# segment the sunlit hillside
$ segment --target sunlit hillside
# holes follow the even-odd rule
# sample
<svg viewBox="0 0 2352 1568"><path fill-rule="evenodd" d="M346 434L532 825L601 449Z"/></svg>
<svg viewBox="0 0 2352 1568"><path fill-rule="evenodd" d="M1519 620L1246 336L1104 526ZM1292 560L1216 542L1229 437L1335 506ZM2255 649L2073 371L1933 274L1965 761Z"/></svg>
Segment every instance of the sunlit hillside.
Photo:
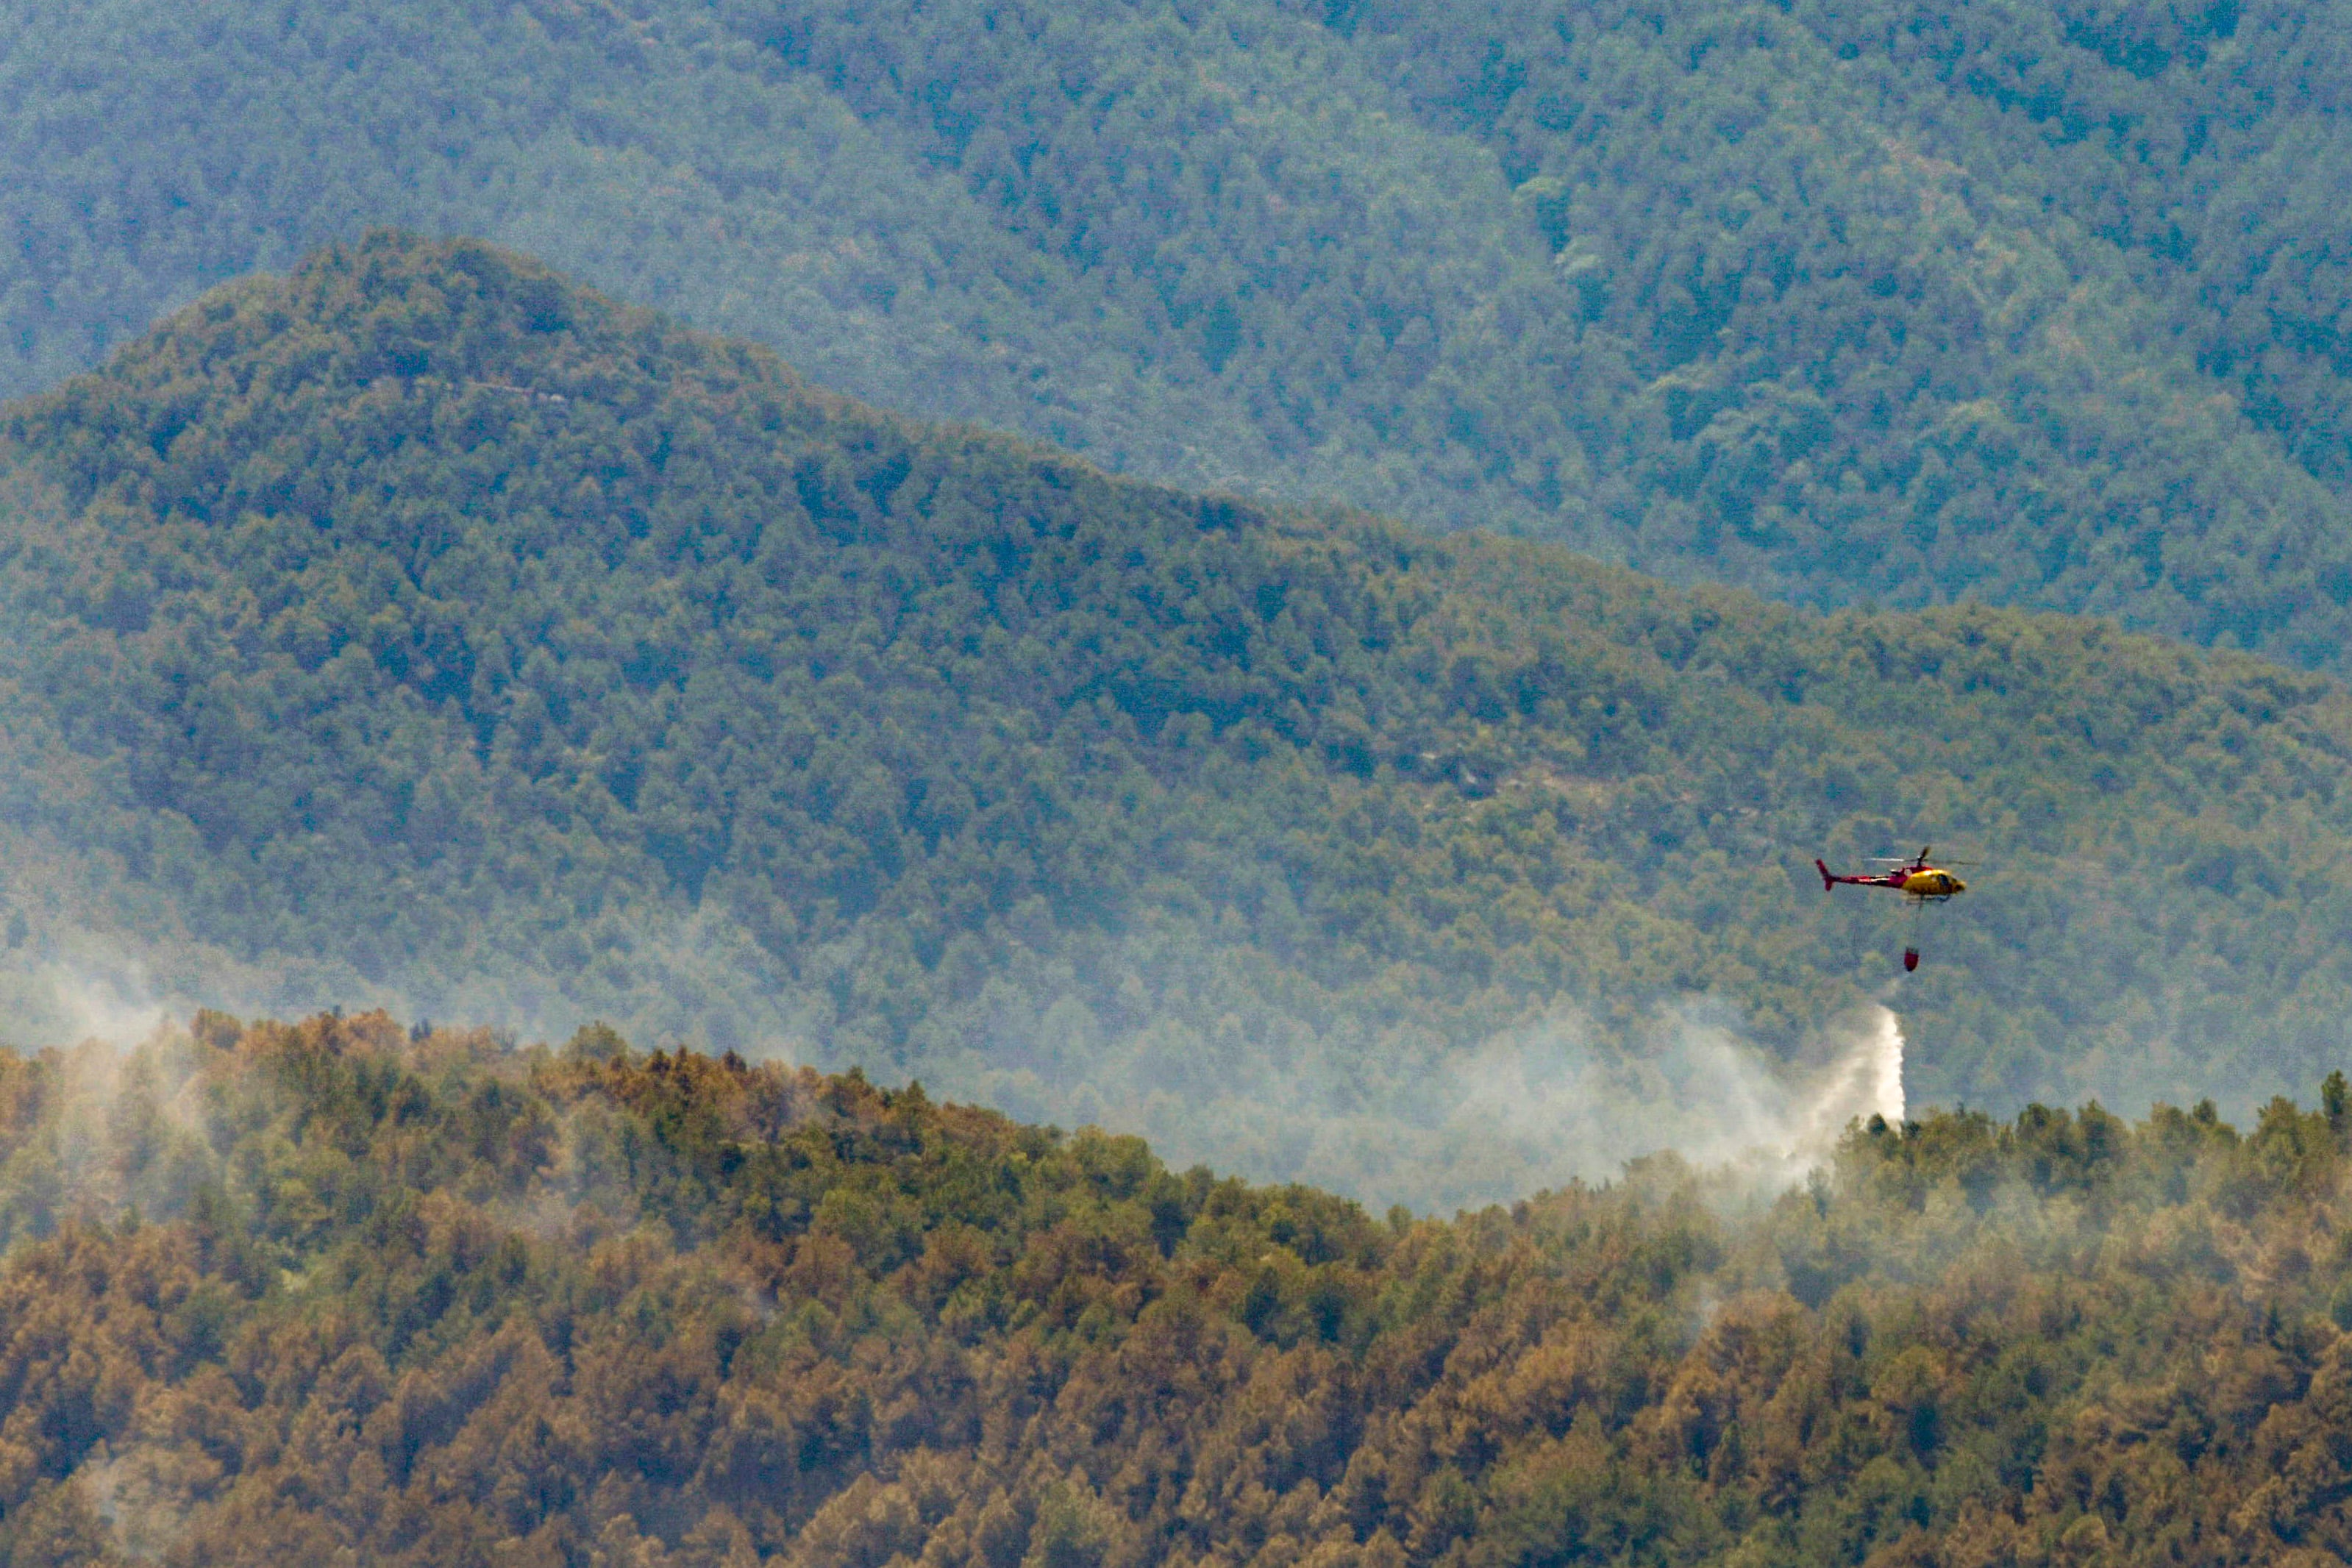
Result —
<svg viewBox="0 0 2352 1568"><path fill-rule="evenodd" d="M604 1031L520 1054L457 1030L412 1036L383 1016L250 1027L213 1015L124 1058L99 1047L0 1063L0 1559L18 1568L323 1563L834 1568L1362 1563L1370 1568L1726 1564L2326 1563L2352 1549L2343 1433L2352 1414L2352 1280L2337 1212L2347 1171L2342 1079L2315 1113L2276 1103L2242 1136L2200 1109L2126 1122L2095 1108L1858 1129L1831 1171L1777 1199L1654 1162L1605 1189L1574 1188L1443 1222L1164 1166L1136 1139L1060 1135L860 1079L626 1047Z"/></svg>

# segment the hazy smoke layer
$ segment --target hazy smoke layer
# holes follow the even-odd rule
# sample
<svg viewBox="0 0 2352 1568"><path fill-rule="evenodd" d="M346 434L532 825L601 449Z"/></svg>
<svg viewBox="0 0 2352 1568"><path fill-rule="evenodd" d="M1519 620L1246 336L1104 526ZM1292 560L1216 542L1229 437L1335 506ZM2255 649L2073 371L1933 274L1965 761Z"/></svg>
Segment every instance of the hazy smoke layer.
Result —
<svg viewBox="0 0 2352 1568"><path fill-rule="evenodd" d="M1309 1181L1381 1208L1398 1203L1426 1213L1511 1201L1549 1186L1612 1179L1634 1158L1669 1152L1700 1166L1736 1165L1768 1184L1795 1181L1826 1158L1855 1121L1904 1118L1903 1038L1894 1012L1874 1005L1814 1042L1803 1064L1790 1065L1748 1039L1722 1014L1698 1004L1664 1012L1630 1042L1572 1017L1559 1018L1435 1061L1405 1096L1366 1096L1339 1083L1345 1059L1260 1061L1257 1073L1181 1096L1141 1092L1116 1047L1063 1060L1047 1079L985 1071L931 1079L937 1092L998 1104L1024 1118L1143 1133L1171 1164L1201 1163L1255 1179ZM0 963L1 1043L21 1048L96 1038L127 1046L203 1005L250 1016L298 1016L340 1000L352 1010L385 1005L406 1022L425 1013L454 1025L500 1027L515 1038L560 1040L581 1021L555 993L486 984L467 995L420 998L381 988L216 962L200 981L123 958L100 939L78 933ZM800 1054L787 1037L749 1043L751 1055ZM886 1064L865 1064L879 1081L898 1078Z"/></svg>

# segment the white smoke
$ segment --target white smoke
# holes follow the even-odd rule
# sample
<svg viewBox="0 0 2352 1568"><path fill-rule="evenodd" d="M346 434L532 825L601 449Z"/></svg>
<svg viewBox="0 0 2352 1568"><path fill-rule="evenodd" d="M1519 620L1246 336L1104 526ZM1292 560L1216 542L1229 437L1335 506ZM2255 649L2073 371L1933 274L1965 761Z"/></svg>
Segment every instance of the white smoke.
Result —
<svg viewBox="0 0 2352 1568"><path fill-rule="evenodd" d="M1820 1034L1793 1064L1746 1037L1722 1010L1696 1003L1663 1013L1633 1038L1564 1015L1432 1062L1417 1082L1395 1096L1345 1092L1330 1060L1306 1063L1236 1092L1107 1102L1087 1119L1145 1135L1176 1166L1197 1161L1258 1180L1301 1181L1349 1194L1376 1210L1397 1204L1425 1214L1516 1201L1546 1188L1615 1180L1638 1158L1670 1153L1702 1170L1730 1171L1746 1189L1779 1191L1830 1160L1849 1127L1876 1116L1898 1124L1906 1114L1900 1024L1885 1005L1866 1006Z"/></svg>
<svg viewBox="0 0 2352 1568"><path fill-rule="evenodd" d="M1884 1005L1873 1005L1864 1014L1865 1021L1843 1053L1798 1090L1790 1103L1790 1119L1785 1124L1785 1157L1811 1166L1828 1157L1850 1123L1877 1116L1898 1127L1905 1119L1906 1099L1903 1079L1904 1040L1896 1016Z"/></svg>
<svg viewBox="0 0 2352 1568"><path fill-rule="evenodd" d="M0 1046L21 1050L69 1046L94 1039L126 1045L148 1038L173 1014L140 964L83 945L42 958L0 961Z"/></svg>
<svg viewBox="0 0 2352 1568"><path fill-rule="evenodd" d="M1504 1200L1573 1181L1609 1181L1635 1158L1671 1152L1701 1168L1733 1168L1766 1185L1791 1184L1831 1158L1849 1127L1876 1116L1899 1126L1904 1117L1903 1037L1895 1013L1874 1004L1816 1042L1811 1067L1786 1064L1724 1022L1694 1009L1661 1017L1642 1049L1605 1050L1594 1046L1595 1033L1577 1021L1559 1021L1498 1040L1451 1068L1430 1098L1449 1106L1433 1130L1396 1140L1393 1169L1374 1185L1409 1202L1438 1199L1438 1206ZM1438 1169L1447 1173L1437 1191L1406 1195Z"/></svg>

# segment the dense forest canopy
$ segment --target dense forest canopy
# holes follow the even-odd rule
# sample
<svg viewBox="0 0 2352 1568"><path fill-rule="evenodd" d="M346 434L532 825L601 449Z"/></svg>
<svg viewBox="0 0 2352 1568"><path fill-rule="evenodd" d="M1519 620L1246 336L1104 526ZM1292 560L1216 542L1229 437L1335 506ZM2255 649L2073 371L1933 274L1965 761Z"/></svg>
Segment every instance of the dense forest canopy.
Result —
<svg viewBox="0 0 2352 1568"><path fill-rule="evenodd" d="M1541 1565L2326 1564L2352 1553L2352 1264L2342 1223L2348 1091L2331 1079L2317 1112L2273 1102L2242 1135L2202 1107L2127 1122L2097 1108L1861 1127L1810 1187L1757 1198L1667 1163L1443 1222L1163 1166L1139 1140L1056 1133L851 1078L628 1047L605 1030L521 1053L473 1033L406 1031L383 1016L246 1027L214 1014L122 1058L98 1047L0 1061L0 1558L16 1568L319 1563L600 1568L1538 1568Z"/></svg>
<svg viewBox="0 0 2352 1568"><path fill-rule="evenodd" d="M919 414L976 419L1076 447L1108 467L1195 486L1340 500L1432 525L1475 524L1570 542L1669 575L1726 579L1813 604L1986 601L2094 611L2138 626L2340 667L2352 595L2352 340L2344 322L2352 120L2341 111L2352 11L2286 0L2191 7L1970 0L1930 12L1840 0L1567 8L1502 0L833 4L824 0L547 0L485 10L444 0L17 0L0 32L0 177L16 196L0 294L0 388L26 393L87 366L203 287L385 221L520 245L628 298L769 342L821 382Z"/></svg>
<svg viewBox="0 0 2352 1568"><path fill-rule="evenodd" d="M1146 1131L1179 1156L1429 1204L1509 1194L1570 1170L1603 1171L1662 1126L1619 1111L1700 1093L1741 1036L1801 1068L1885 994L1908 1032L1913 1099L2011 1110L2033 1098L2219 1099L2239 1115L2339 1061L2352 1001L2352 804L2340 794L2352 702L2332 679L2120 634L2100 623L1982 608L1821 616L1724 589L1679 590L1546 546L1159 489L1013 440L903 421L812 388L769 353L613 303L508 252L383 234L212 294L89 375L7 410L0 585L16 634L0 651L10 977L68 976L95 934L165 993L285 1010L367 998L543 1027L604 1016L638 1032L924 1079L1038 1118ZM1931 961L1895 994L1900 915L1869 893L1825 898L1809 863L1915 847L1914 835L1988 858L1969 895L1919 929Z"/></svg>

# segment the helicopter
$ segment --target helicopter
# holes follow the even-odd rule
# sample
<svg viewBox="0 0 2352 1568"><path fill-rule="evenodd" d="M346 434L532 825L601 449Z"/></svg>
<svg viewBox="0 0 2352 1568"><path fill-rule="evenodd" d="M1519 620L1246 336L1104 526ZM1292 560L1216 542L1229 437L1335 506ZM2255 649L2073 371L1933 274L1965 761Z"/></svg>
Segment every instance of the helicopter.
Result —
<svg viewBox="0 0 2352 1568"><path fill-rule="evenodd" d="M1929 902L1941 903L1966 890L1967 884L1948 868L1929 864L1933 847L1923 847L1916 858L1874 857L1874 862L1890 868L1879 873L1849 876L1832 873L1821 858L1814 861L1827 892L1841 884L1888 888L1904 893L1915 910ZM1916 946L1906 944L1902 956L1905 973L1916 972L1921 958Z"/></svg>

